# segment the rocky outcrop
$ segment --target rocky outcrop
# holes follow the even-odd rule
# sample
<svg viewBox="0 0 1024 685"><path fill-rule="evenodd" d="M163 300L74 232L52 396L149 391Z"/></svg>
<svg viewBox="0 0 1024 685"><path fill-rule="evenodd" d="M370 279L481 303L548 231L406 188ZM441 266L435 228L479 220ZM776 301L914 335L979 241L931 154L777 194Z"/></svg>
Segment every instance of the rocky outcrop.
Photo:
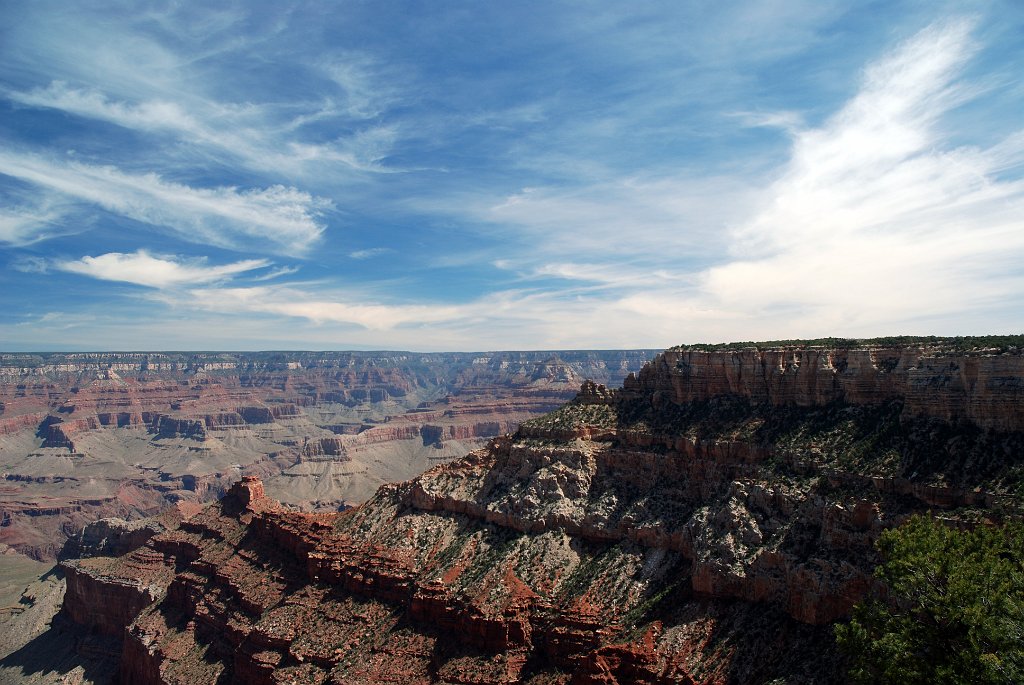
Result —
<svg viewBox="0 0 1024 685"><path fill-rule="evenodd" d="M198 440L204 440L207 436L207 421L203 418L194 419L184 418L176 418L159 414L154 421L154 430L159 437L168 438L186 438Z"/></svg>
<svg viewBox="0 0 1024 685"><path fill-rule="evenodd" d="M164 531L166 527L156 519L129 521L116 518L106 518L87 524L78 535L68 540L60 556L68 558L84 558L101 556L114 557L122 556L142 546L153 536Z"/></svg>
<svg viewBox="0 0 1024 685"><path fill-rule="evenodd" d="M107 572L113 565L108 558L85 559L62 562L67 584L62 612L76 622L106 635L121 636L125 628L143 608L151 605L164 594L166 585L173 574L173 568L166 565L164 555L149 549L135 551L117 565L117 576Z"/></svg>
<svg viewBox="0 0 1024 685"><path fill-rule="evenodd" d="M824 625L842 616L865 594L870 582L867 570L845 559L850 551L870 556L873 542L884 526L877 507L865 499L850 504L809 500L798 491L781 488L766 489L763 484L707 480L707 464L699 471L689 471L673 459L645 460L636 452L623 454L612 448L558 450L509 445L506 452L498 445L492 448L493 461L465 461L413 483L408 492L408 504L422 511L453 513L534 536L554 532L590 542L619 544L677 553L691 562L691 588L698 594L774 603L800 622ZM816 557L806 558L769 541L767 530L797 526L818 527ZM494 480L531 479L530 488L496 498L482 498L476 488L481 467ZM613 479L617 484L604 493L611 502L603 506L584 495L596 482ZM641 505L624 493L643 492ZM695 506L710 499L713 509ZM679 515L690 508L691 516ZM688 482L697 488L680 487Z"/></svg>
<svg viewBox="0 0 1024 685"><path fill-rule="evenodd" d="M604 541L596 547L538 530L527 540L500 532L488 539L470 519L412 513L401 515L413 491L408 485L389 487L363 509L338 515L290 513L265 496L259 482L250 478L236 485L219 504L121 559L72 565L65 612L99 631L112 631L120 619L128 626L121 663L121 682L168 682L182 678L257 683L301 676L317 681L330 673L341 682L454 682L508 683L545 673L557 683L693 682L697 669L669 645L686 644L689 658L702 656L689 641L679 642L688 630L716 630L703 619L665 628L661 619L650 624L634 642L626 638L627 608L641 606L631 595L655 577L671 583L680 558L654 545L649 552L622 551ZM84 616L89 601L116 603L120 608ZM426 476L413 486L452 473L453 464ZM481 452L463 468L478 471L488 458ZM726 616L734 610L723 604L711 613ZM675 593L669 605L693 595ZM139 608L145 592L154 604ZM551 558L536 556L545 549Z"/></svg>
<svg viewBox="0 0 1024 685"><path fill-rule="evenodd" d="M344 443L340 438L321 438L308 442L303 445L302 452L303 457L307 459L314 459L322 457L344 457L347 455Z"/></svg>
<svg viewBox="0 0 1024 685"><path fill-rule="evenodd" d="M857 405L876 404L900 398L908 415L936 418L946 422L964 420L988 430L1024 431L1024 417L1019 410L1024 398L1024 353L999 353L995 350L955 351L939 344L904 347L836 349L821 348L747 349L716 351L670 349L624 383L625 390L650 395L658 393L678 404L703 401L727 395L743 397L753 402L775 405L820 406L837 401Z"/></svg>
<svg viewBox="0 0 1024 685"><path fill-rule="evenodd" d="M275 416L272 410L266 407L252 406L246 406L238 408L238 413L241 417L243 422L247 424L268 424L274 422Z"/></svg>
<svg viewBox="0 0 1024 685"><path fill-rule="evenodd" d="M269 497L254 477L236 484L223 500L119 559L80 561L67 613L81 620L88 602L120 598L130 612L97 612L96 630L126 626L120 676L124 682L331 682L618 683L841 682L830 623L843 618L872 585L878 535L914 513L941 509L950 525L975 525L1013 513L1024 455L1021 431L993 416L974 422L966 408L921 413L908 399L911 383L856 373L868 380L814 382L763 375L760 384L713 376L734 353L726 350L701 373L686 371L670 350L616 391L585 382L575 400L460 459L438 465L412 481L384 486L364 505L337 514L292 512ZM420 423L388 422L360 433L321 438L310 457L337 458L373 431L416 427L418 440L435 441L446 432L435 409ZM876 357L874 374L896 374L904 359L926 368L917 351ZM1004 406L990 383L987 406ZM1016 385L1004 383L1011 403ZM985 404L964 393L965 404Z"/></svg>
<svg viewBox="0 0 1024 685"><path fill-rule="evenodd" d="M34 429L44 421L47 415L45 412L32 413L15 416L4 416L0 412L0 436L11 435L27 429Z"/></svg>

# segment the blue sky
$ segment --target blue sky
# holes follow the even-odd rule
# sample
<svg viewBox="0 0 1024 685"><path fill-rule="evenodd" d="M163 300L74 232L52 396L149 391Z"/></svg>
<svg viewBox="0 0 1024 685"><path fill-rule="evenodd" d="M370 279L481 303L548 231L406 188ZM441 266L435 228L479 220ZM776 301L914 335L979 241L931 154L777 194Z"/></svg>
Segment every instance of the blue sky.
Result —
<svg viewBox="0 0 1024 685"><path fill-rule="evenodd" d="M448 350L662 347L680 343L797 337L1009 333L1024 328L1024 2L775 2L545 2L133 3L3 3L0 10L0 350L155 349L381 349Z"/></svg>

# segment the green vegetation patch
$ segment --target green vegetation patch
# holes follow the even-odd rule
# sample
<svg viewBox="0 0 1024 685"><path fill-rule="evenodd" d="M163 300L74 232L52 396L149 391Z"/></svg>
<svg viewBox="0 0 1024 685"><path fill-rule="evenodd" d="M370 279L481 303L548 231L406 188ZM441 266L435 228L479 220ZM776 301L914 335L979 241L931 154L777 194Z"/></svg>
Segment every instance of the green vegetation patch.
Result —
<svg viewBox="0 0 1024 685"><path fill-rule="evenodd" d="M702 401L696 401L679 404L667 401L654 405L646 398L625 399L617 405L619 422L618 428L662 435L673 435L714 439L752 439L764 421L764 412L744 398L736 396L721 396Z"/></svg>
<svg viewBox="0 0 1024 685"><path fill-rule="evenodd" d="M523 422L523 426L548 430L570 430L584 426L591 426L601 428L614 428L618 422L617 410L612 406L600 404L589 404L572 402L542 416Z"/></svg>
<svg viewBox="0 0 1024 685"><path fill-rule="evenodd" d="M572 572L562 581L557 590L557 595L562 602L566 602L588 592L597 580L606 575L613 578L617 576L613 571L635 561L631 556L628 560L622 544L604 544L596 545L597 549L595 553L587 554L581 554L580 562ZM612 589L604 587L603 591L607 592Z"/></svg>
<svg viewBox="0 0 1024 685"><path fill-rule="evenodd" d="M884 532L877 544L884 560L874 574L886 587L855 608L852 621L835 627L838 644L851 657L851 677L855 682L909 685L976 683L1024 683L1024 525L1015 522L1002 527L980 526L969 532L947 527L929 516L915 516L899 528Z"/></svg>

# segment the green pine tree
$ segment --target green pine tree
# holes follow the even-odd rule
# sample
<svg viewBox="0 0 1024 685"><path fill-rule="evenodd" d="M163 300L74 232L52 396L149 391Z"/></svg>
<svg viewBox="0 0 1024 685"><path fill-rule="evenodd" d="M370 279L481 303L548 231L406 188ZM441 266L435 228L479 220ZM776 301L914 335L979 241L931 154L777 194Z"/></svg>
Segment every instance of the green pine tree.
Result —
<svg viewBox="0 0 1024 685"><path fill-rule="evenodd" d="M851 677L855 682L909 685L975 683L1024 684L1024 526L1018 523L1001 527L981 526L970 532L950 528L927 516L915 516L901 527L884 532L877 544L884 560L874 573L888 589L855 607L850 623L835 626L838 644L851 658Z"/></svg>

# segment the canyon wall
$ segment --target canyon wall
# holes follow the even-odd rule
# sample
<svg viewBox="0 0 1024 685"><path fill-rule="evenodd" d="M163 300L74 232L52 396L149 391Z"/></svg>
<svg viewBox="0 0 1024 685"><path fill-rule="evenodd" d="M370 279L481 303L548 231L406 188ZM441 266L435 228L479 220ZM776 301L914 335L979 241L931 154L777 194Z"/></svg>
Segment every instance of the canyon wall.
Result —
<svg viewBox="0 0 1024 685"><path fill-rule="evenodd" d="M139 518L179 502L211 502L244 474L264 477L271 492L289 504L310 509L333 510L366 500L382 483L410 478L436 464L456 457L571 398L582 377L593 377L616 383L651 357L644 351L421 354L395 352L189 353L0 354L0 542L39 559L53 560L86 523L105 517Z"/></svg>
<svg viewBox="0 0 1024 685"><path fill-rule="evenodd" d="M986 429L1017 431L1024 429L1024 414L1019 410L1024 402L1024 354L997 353L993 350L962 353L939 346L922 345L896 348L833 349L749 349L718 351L671 349L659 356L656 362L625 381L625 388L641 393L664 392L676 403L699 401L725 395L743 396L752 402L776 405L820 406L836 400L858 405L875 404L894 399L901 399L908 414L937 418L949 422L964 420Z"/></svg>
<svg viewBox="0 0 1024 685"><path fill-rule="evenodd" d="M204 682L633 683L845 682L830 628L872 587L878 535L915 513L931 512L952 526L976 526L1020 515L1019 494L1024 484L1019 355L919 349L833 352L829 368L818 350L725 350L697 355L669 349L617 389L586 381L573 400L460 459L446 462L407 482L383 485L367 503L343 512L304 513L285 508L256 477L241 480L221 500L121 557L68 563L78 577L65 605L67 614L100 631L122 630L121 680L126 683ZM92 608L115 597L134 617ZM954 367L976 369L973 380L950 373ZM803 373L776 361L799 358ZM926 403L919 387L939 388Z"/></svg>

